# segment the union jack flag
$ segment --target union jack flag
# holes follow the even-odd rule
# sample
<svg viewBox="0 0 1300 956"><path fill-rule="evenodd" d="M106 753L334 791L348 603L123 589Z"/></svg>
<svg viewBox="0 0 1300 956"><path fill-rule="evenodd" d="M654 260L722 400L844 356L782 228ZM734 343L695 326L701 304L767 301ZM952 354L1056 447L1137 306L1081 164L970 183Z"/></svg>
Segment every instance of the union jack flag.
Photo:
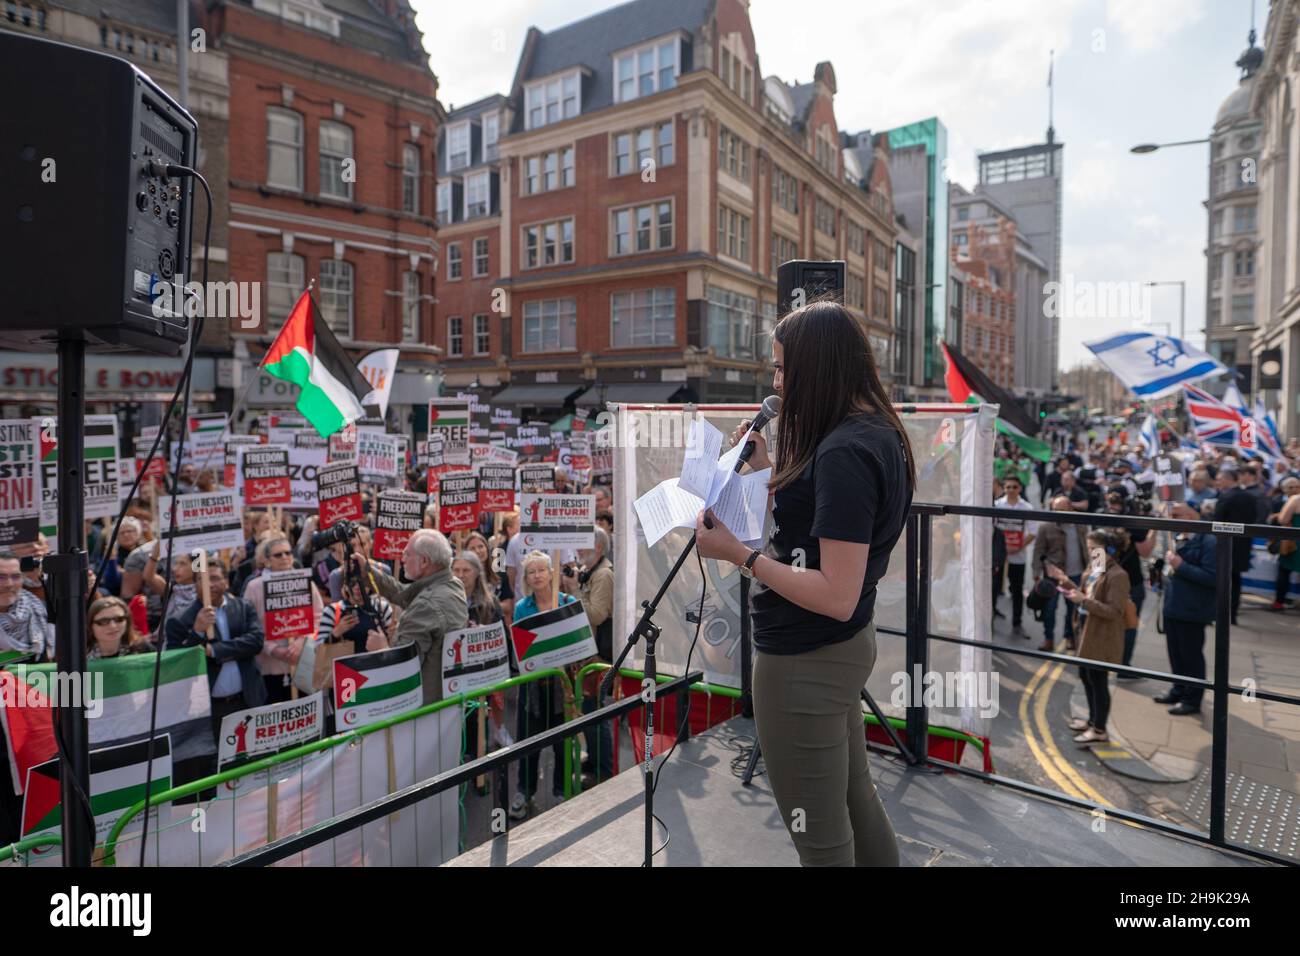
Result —
<svg viewBox="0 0 1300 956"><path fill-rule="evenodd" d="M1239 434L1245 417L1241 412L1207 392L1194 386L1184 384L1185 402L1197 438L1203 442L1218 444L1239 445Z"/></svg>
<svg viewBox="0 0 1300 956"><path fill-rule="evenodd" d="M1201 442L1238 448L1248 457L1270 461L1282 456L1282 450L1265 423L1247 413L1244 408L1235 407L1194 386L1184 384L1185 402L1197 437Z"/></svg>

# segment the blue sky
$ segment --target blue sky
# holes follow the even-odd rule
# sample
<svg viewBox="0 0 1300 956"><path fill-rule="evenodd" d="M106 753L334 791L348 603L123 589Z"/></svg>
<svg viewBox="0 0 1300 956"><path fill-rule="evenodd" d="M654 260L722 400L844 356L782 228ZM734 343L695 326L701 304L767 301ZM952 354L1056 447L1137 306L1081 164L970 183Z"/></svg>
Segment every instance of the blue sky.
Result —
<svg viewBox="0 0 1300 956"><path fill-rule="evenodd" d="M948 126L951 179L970 188L975 181L975 152L1042 142L1047 127L1047 51L1056 49L1056 138L1065 144L1066 188L1062 267L1077 283L1186 280L1188 337L1199 344L1204 321L1207 166L1207 145L1184 146L1137 157L1128 151L1136 143L1198 139L1208 135L1218 108L1239 82L1234 62L1246 45L1251 0L872 0L864 2L752 0L751 12L762 72L789 81L810 81L815 63L829 59L836 69L836 115L842 130L885 129L936 114ZM478 0L472 17L449 17L447 0L413 0L444 105L466 103L493 92L507 93L528 26L549 30L614 5L604 0ZM1088 357L1080 342L1129 326L1124 319L1061 323L1061 365L1066 368ZM1177 324L1177 289L1153 289L1152 320ZM1257 29L1262 38L1268 3L1258 0ZM807 29L791 25L791 9L799 10Z"/></svg>

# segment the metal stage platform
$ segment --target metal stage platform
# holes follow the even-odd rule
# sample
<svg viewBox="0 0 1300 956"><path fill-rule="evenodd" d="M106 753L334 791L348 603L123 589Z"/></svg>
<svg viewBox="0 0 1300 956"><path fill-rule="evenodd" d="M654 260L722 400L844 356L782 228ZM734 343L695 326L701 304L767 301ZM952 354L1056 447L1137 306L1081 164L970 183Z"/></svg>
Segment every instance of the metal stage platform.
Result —
<svg viewBox="0 0 1300 956"><path fill-rule="evenodd" d="M1102 832L1094 832L1094 819L1084 811L957 774L907 770L902 761L871 752L872 773L899 838L901 860L904 866L1256 866L1265 863L1109 818ZM655 795L655 812L667 827L672 840L654 859L657 866L798 866L798 860L763 774L747 789L732 768L739 751L732 738L753 738L753 722L737 717L681 744L669 763ZM640 768L632 768L594 789L511 828L509 833L459 856L446 866L639 866L643 857L643 782ZM666 835L658 826L657 847Z"/></svg>

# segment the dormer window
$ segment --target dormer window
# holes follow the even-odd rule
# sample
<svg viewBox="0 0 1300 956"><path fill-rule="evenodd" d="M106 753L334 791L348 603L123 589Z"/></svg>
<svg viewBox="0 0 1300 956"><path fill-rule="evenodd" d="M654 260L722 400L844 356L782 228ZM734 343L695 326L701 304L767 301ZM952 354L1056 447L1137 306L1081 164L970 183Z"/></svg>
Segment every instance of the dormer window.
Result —
<svg viewBox="0 0 1300 956"><path fill-rule="evenodd" d="M565 119L576 117L581 112L580 77L578 70L536 82L526 88L526 129L534 129Z"/></svg>
<svg viewBox="0 0 1300 956"><path fill-rule="evenodd" d="M823 124L818 129L815 136L815 156L817 164L833 176L837 174L839 149L835 142L835 138L828 125Z"/></svg>
<svg viewBox="0 0 1300 956"><path fill-rule="evenodd" d="M625 102L674 87L679 73L680 58L679 53L680 42L677 37L656 41L614 55L614 102Z"/></svg>
<svg viewBox="0 0 1300 956"><path fill-rule="evenodd" d="M466 121L453 126L449 126L447 130L447 170L451 171L470 166L470 123Z"/></svg>
<svg viewBox="0 0 1300 956"><path fill-rule="evenodd" d="M317 0L253 0L253 9L279 17L287 22L325 33L335 37L339 36L339 17L328 10Z"/></svg>
<svg viewBox="0 0 1300 956"><path fill-rule="evenodd" d="M493 112L484 115L482 119L482 145L484 162L496 159L497 155L499 135L499 113Z"/></svg>
<svg viewBox="0 0 1300 956"><path fill-rule="evenodd" d="M753 70L748 61L742 38L738 32L733 32L720 40L720 55L719 70L721 78L728 87L748 103L752 101Z"/></svg>

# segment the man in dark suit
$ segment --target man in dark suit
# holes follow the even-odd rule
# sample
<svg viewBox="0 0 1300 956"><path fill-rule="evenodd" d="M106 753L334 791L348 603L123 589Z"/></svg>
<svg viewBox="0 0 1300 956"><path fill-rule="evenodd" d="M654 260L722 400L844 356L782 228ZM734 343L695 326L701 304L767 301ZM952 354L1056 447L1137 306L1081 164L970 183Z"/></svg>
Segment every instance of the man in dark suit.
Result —
<svg viewBox="0 0 1300 956"><path fill-rule="evenodd" d="M228 714L251 707L261 706L267 702L267 690L255 658L263 648L264 636L261 622L251 603L228 592L227 572L220 560L209 557L208 566L211 606L204 606L201 598L189 606L182 615L168 619L166 626L166 647L173 648L204 646L208 659L208 674L211 698L211 715L214 738L219 734L222 719Z"/></svg>
<svg viewBox="0 0 1300 956"><path fill-rule="evenodd" d="M1240 486L1238 471L1226 462L1219 468L1215 481L1219 494L1214 513L1214 521L1245 524L1252 524L1258 522L1259 502L1256 496ZM1243 573L1249 565L1251 558L1251 541L1250 536L1243 535L1232 538L1232 557L1231 622L1236 626L1241 596Z"/></svg>
<svg viewBox="0 0 1300 956"><path fill-rule="evenodd" d="M1255 523L1266 523L1270 509L1266 489L1262 483L1260 465L1252 462L1240 472L1239 486L1256 500L1257 511Z"/></svg>

